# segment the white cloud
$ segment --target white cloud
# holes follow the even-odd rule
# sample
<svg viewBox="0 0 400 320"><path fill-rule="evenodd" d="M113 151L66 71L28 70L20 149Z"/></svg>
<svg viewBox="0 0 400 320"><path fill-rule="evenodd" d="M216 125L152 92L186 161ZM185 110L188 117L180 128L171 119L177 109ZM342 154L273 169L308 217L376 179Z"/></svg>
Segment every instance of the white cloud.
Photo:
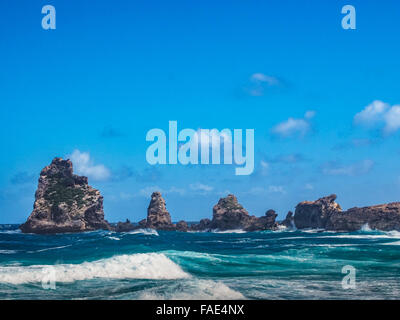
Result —
<svg viewBox="0 0 400 320"><path fill-rule="evenodd" d="M98 181L103 180L107 180L111 175L109 169L102 164L94 165L92 161L88 152L82 152L76 149L72 154L67 157L72 161L75 173L86 176L90 179L96 180Z"/></svg>
<svg viewBox="0 0 400 320"><path fill-rule="evenodd" d="M191 190L196 191L205 192L209 192L213 190L214 188L212 186L204 185L206 184L197 183L195 184L190 184L189 186Z"/></svg>
<svg viewBox="0 0 400 320"><path fill-rule="evenodd" d="M373 127L380 126L385 134L390 134L395 132L400 129L400 105L391 106L388 104L378 100L375 100L369 105L364 108L361 112L357 113L354 117L354 124L369 127Z"/></svg>
<svg viewBox="0 0 400 320"><path fill-rule="evenodd" d="M249 87L245 90L252 96L263 96L266 90L271 87L281 85L281 83L279 79L275 77L261 73L253 73L250 78L250 82Z"/></svg>
<svg viewBox="0 0 400 320"><path fill-rule="evenodd" d="M264 82L271 86L280 84L280 81L275 77L263 74L264 73L254 73L251 77L250 79L255 82Z"/></svg>
<svg viewBox="0 0 400 320"><path fill-rule="evenodd" d="M400 127L400 106L393 106L385 113L384 117L385 123L384 132L387 134L393 133L399 129Z"/></svg>
<svg viewBox="0 0 400 320"><path fill-rule="evenodd" d="M160 188L159 186L149 186L141 189L135 194L134 194L129 197L136 197L134 196L143 197L150 197L153 192L157 191L163 194L163 195L170 194L177 194L182 195L186 194L186 190L184 189L173 186L167 189Z"/></svg>
<svg viewBox="0 0 400 320"><path fill-rule="evenodd" d="M357 113L354 117L354 123L357 124L365 125L369 126L383 120L383 117L385 113L389 108L388 104L378 100L375 100L369 105L364 108L361 112Z"/></svg>
<svg viewBox="0 0 400 320"><path fill-rule="evenodd" d="M348 165L342 165L335 162L330 162L325 164L322 168L322 170L323 174L328 175L340 175L353 176L365 174L371 171L375 163L371 160L367 159L368 160L365 160Z"/></svg>
<svg viewBox="0 0 400 320"><path fill-rule="evenodd" d="M272 185L268 187L268 192L273 193L280 193L285 194L286 192L283 186L276 186Z"/></svg>
<svg viewBox="0 0 400 320"><path fill-rule="evenodd" d="M243 192L244 194L248 194L256 196L265 195L271 193L277 193L286 194L286 191L284 187L283 186L271 185L266 188L262 187L254 187L247 191Z"/></svg>
<svg viewBox="0 0 400 320"><path fill-rule="evenodd" d="M289 137L297 135L302 137L307 134L311 127L309 120L314 117L316 111L306 111L304 118L299 119L291 118L285 121L280 123L272 128L272 133L282 137Z"/></svg>
<svg viewBox="0 0 400 320"><path fill-rule="evenodd" d="M260 161L261 169L260 173L263 177L264 176L268 175L269 170L270 166L271 165L267 162L262 160Z"/></svg>
<svg viewBox="0 0 400 320"><path fill-rule="evenodd" d="M313 190L314 188L314 186L312 184L308 183L306 185L305 183L304 189L309 190Z"/></svg>

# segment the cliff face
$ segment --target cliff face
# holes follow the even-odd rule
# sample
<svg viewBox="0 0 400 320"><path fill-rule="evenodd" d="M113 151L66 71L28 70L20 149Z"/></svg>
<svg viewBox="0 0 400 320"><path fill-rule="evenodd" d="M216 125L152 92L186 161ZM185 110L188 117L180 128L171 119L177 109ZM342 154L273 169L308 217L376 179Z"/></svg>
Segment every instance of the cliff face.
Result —
<svg viewBox="0 0 400 320"><path fill-rule="evenodd" d="M335 201L337 195L333 195L310 202L302 202L297 205L294 218L295 225L298 229L309 228L322 228L331 231L354 231L358 230L363 226L367 224L372 229L387 231L394 230L400 230L400 204L399 202L359 208L352 208L346 211L342 211L340 207Z"/></svg>
<svg viewBox="0 0 400 320"><path fill-rule="evenodd" d="M306 201L299 203L296 207L294 219L295 224L297 229L310 228L326 228L327 223L331 215L338 212L342 211L340 205L335 202L337 196L333 193L332 195L325 197L319 199L315 201Z"/></svg>
<svg viewBox="0 0 400 320"><path fill-rule="evenodd" d="M110 229L108 222L104 220L103 203L103 198L99 191L89 186L87 177L74 175L72 163L70 160L64 160L60 158L55 158L49 166L47 166L41 171L37 190L35 194L35 201L33 211L25 223L20 226L21 231L25 233L37 233L41 234L88 231L100 229Z"/></svg>
<svg viewBox="0 0 400 320"><path fill-rule="evenodd" d="M332 215L326 226L326 230L339 231L353 231L358 230L367 223L370 228L385 231L400 230L400 202L392 203L359 208L352 208L344 212L336 213Z"/></svg>

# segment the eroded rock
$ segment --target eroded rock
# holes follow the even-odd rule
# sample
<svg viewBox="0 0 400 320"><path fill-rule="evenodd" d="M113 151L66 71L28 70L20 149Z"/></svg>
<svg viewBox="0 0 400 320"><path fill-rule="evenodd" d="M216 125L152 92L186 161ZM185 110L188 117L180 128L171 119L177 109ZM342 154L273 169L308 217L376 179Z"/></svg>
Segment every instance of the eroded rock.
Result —
<svg viewBox="0 0 400 320"><path fill-rule="evenodd" d="M44 234L55 233L78 232L102 229L110 230L110 226L104 218L103 203L103 198L99 191L88 185L88 178L83 176L78 176L73 173L73 166L71 160L64 160L60 158L55 158L50 165L45 167L41 172L35 197L34 209L25 223L20 226L21 231L25 233L33 233Z"/></svg>

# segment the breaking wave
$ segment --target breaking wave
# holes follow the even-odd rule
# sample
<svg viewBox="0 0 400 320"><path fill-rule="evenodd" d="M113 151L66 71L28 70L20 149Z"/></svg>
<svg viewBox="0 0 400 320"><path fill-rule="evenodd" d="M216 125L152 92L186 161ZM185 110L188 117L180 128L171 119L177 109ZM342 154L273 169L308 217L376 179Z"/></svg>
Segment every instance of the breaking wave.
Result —
<svg viewBox="0 0 400 320"><path fill-rule="evenodd" d="M245 299L245 297L239 292L230 288L225 284L219 281L196 279L192 279L179 284L179 288L172 287L168 292L159 293L157 290L149 290L143 293L138 297L142 300L230 300Z"/></svg>
<svg viewBox="0 0 400 320"><path fill-rule="evenodd" d="M0 283L20 284L40 282L50 274L54 275L54 281L59 282L72 282L82 280L88 280L98 278L125 279L177 279L188 278L191 276L182 270L181 267L169 259L164 254L156 253L120 255L91 262L84 262L80 264L39 265L25 266L8 266L0 267Z"/></svg>

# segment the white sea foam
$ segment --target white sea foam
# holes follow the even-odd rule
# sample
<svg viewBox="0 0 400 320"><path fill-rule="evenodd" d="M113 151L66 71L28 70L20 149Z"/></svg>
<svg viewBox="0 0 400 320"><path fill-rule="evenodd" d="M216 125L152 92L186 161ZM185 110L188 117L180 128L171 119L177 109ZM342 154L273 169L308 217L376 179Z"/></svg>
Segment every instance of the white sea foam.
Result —
<svg viewBox="0 0 400 320"><path fill-rule="evenodd" d="M15 250L0 250L0 254L13 254L18 252Z"/></svg>
<svg viewBox="0 0 400 320"><path fill-rule="evenodd" d="M369 227L368 223L364 224L360 229L360 231L369 232L373 230Z"/></svg>
<svg viewBox="0 0 400 320"><path fill-rule="evenodd" d="M116 240L117 241L122 240L120 238L111 236L106 237L111 240Z"/></svg>
<svg viewBox="0 0 400 320"><path fill-rule="evenodd" d="M0 233L5 234L17 234L21 233L21 230L19 229L15 229L17 230L4 230L0 231Z"/></svg>
<svg viewBox="0 0 400 320"><path fill-rule="evenodd" d="M335 238L354 239L388 239L386 238L393 239L400 239L400 233L399 233L395 231L385 233L381 234L363 234L353 235L355 234L349 235L338 235L340 234L325 236L321 236L315 238Z"/></svg>
<svg viewBox="0 0 400 320"><path fill-rule="evenodd" d="M66 245L64 246L53 247L41 249L33 251L26 251L29 253L33 253L42 252L54 250L70 247L73 245Z"/></svg>
<svg viewBox="0 0 400 320"><path fill-rule="evenodd" d="M134 230L126 233L127 234L139 234L150 235L159 236L158 232L156 230L152 229L136 229L138 230Z"/></svg>
<svg viewBox="0 0 400 320"><path fill-rule="evenodd" d="M382 243L382 245L388 245L399 246L400 245L400 241L396 241L394 242Z"/></svg>
<svg viewBox="0 0 400 320"><path fill-rule="evenodd" d="M97 278L120 279L178 279L191 277L190 275L183 271L180 266L176 264L162 253L148 253L142 254L120 255L91 262L84 262L80 264L39 265L27 266L8 266L0 267L0 283L22 284L27 283L41 282L45 275L44 271L51 267L55 272L56 282L72 282L82 280L88 280Z"/></svg>
<svg viewBox="0 0 400 320"><path fill-rule="evenodd" d="M221 231L217 229L211 231L214 233L219 233L223 234L228 233L235 233L240 234L245 233L247 232L241 229L239 229L225 230Z"/></svg>
<svg viewBox="0 0 400 320"><path fill-rule="evenodd" d="M140 295L139 299L144 300L228 300L245 299L245 297L239 292L230 288L225 284L219 281L196 279L195 278L179 283L179 288L171 288L170 292L159 293L153 290L146 291Z"/></svg>

